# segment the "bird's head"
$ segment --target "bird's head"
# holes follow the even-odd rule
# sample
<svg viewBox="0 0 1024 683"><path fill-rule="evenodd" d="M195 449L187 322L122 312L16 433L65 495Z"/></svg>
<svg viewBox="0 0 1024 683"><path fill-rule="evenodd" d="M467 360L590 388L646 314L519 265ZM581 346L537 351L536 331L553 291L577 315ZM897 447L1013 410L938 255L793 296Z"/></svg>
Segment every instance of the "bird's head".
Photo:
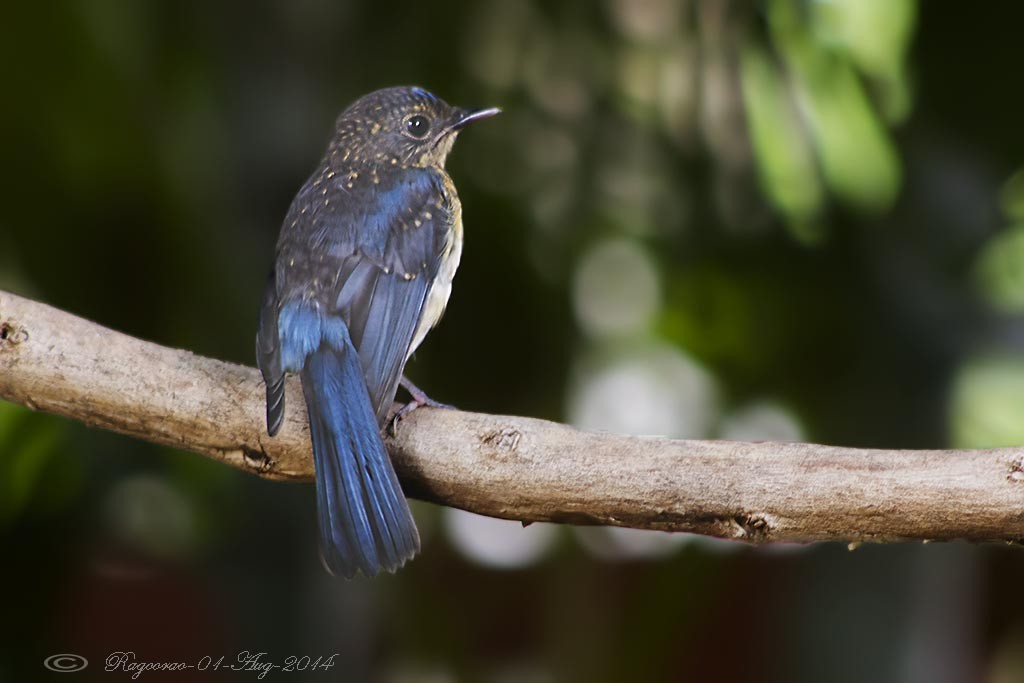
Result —
<svg viewBox="0 0 1024 683"><path fill-rule="evenodd" d="M336 132L328 153L337 160L350 165L417 167L442 167L460 130L470 122L495 115L501 111L497 108L477 109L466 109L450 105L428 91L418 87L394 87L376 91L362 97L349 106L339 117L336 124Z"/></svg>

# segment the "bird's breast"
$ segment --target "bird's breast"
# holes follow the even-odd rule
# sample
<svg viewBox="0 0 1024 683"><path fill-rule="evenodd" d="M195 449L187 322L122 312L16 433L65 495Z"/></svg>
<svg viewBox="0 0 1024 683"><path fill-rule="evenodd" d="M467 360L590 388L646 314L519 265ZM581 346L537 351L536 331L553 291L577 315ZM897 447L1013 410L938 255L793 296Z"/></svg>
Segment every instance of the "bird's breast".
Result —
<svg viewBox="0 0 1024 683"><path fill-rule="evenodd" d="M442 251L438 272L429 290L418 325L406 359L411 356L422 342L427 334L440 320L446 308L451 292L453 280L461 259L463 244L463 227L461 205L452 187L450 195L452 206L452 222L445 245ZM452 182L446 178L446 185Z"/></svg>

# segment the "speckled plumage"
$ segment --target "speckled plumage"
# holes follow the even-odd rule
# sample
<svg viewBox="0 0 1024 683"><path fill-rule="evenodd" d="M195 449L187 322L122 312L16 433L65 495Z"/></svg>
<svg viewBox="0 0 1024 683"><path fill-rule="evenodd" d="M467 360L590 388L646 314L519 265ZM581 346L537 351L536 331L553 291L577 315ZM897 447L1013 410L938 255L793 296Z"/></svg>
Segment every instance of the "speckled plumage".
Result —
<svg viewBox="0 0 1024 683"><path fill-rule="evenodd" d="M320 165L296 195L281 229L274 271L264 297L257 339L258 360L267 385L268 429L272 435L280 428L284 413L283 375L300 373L310 415L317 468L322 548L329 570L346 575L396 569L418 549L418 535L378 434L398 388L405 362L444 311L462 251L461 207L454 186L443 165L461 126L497 110L471 112L451 106L425 90L405 87L380 90L355 101L337 120L335 134ZM354 387L350 376L357 360L364 384ZM357 424L348 419L365 408L372 417ZM325 406L345 402L344 415L334 415ZM373 496L388 500L383 508Z"/></svg>

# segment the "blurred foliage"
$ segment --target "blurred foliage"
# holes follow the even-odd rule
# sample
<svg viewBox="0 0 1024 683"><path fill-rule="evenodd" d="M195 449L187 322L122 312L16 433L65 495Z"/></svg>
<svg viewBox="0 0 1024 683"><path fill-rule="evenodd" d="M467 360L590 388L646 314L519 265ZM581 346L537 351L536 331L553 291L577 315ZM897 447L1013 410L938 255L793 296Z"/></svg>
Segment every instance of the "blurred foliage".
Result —
<svg viewBox="0 0 1024 683"><path fill-rule="evenodd" d="M913 0L798 4L789 0L775 0L767 5L770 44L781 58L780 68L756 52L749 52L742 78L747 86L746 103L756 144L756 158L769 197L798 228L822 210L822 195L817 189L817 168L827 185L843 199L869 210L889 208L899 188L899 163L885 127L884 114L876 109L858 76L858 70L882 85L890 119L901 119L910 103L903 80L905 55L913 27L914 5ZM810 138L818 166L811 162L802 137Z"/></svg>
<svg viewBox="0 0 1024 683"><path fill-rule="evenodd" d="M952 413L953 443L960 447L995 447L1020 445L1024 440L1024 425L1019 418L1024 412L1024 356L1006 356L978 357L962 368L953 392Z"/></svg>
<svg viewBox="0 0 1024 683"><path fill-rule="evenodd" d="M0 461L0 529L10 525L23 513L32 501L33 493L37 492L42 500L34 501L48 508L59 507L62 497L57 489L43 486L47 463L51 460L57 448L63 445L63 430L60 424L52 424L51 420L40 419L11 404L0 403L0 451L4 456Z"/></svg>
<svg viewBox="0 0 1024 683"><path fill-rule="evenodd" d="M1014 226L989 240L978 258L978 273L980 285L985 296L997 310L1009 313L1024 313L1024 226Z"/></svg>
<svg viewBox="0 0 1024 683"><path fill-rule="evenodd" d="M534 415L599 429L696 438L797 439L883 447L992 446L1024 442L1024 161L1017 39L1024 8L1008 2L961 6L905 0L606 0L602 3L466 0L400 5L319 0L231 3L97 1L7 5L0 29L0 141L5 157L0 185L0 286L160 343L251 365L257 306L281 219L293 194L317 162L338 111L360 94L390 84L419 83L455 103L501 105L505 114L463 134L448 165L464 203L467 243L449 311L408 369L438 399L472 410ZM97 662L113 650L134 650L152 662L265 649L272 657L339 652L350 680L1008 681L1024 679L1019 650L1024 602L1016 588L1024 561L1018 549L934 544L847 548L826 544L755 549L682 536L502 523L417 504L424 554L396 577L344 583L326 577L317 563L310 487L262 481L196 457L0 404L0 522L4 616L0 620L0 681L38 679L43 656L78 651Z"/></svg>

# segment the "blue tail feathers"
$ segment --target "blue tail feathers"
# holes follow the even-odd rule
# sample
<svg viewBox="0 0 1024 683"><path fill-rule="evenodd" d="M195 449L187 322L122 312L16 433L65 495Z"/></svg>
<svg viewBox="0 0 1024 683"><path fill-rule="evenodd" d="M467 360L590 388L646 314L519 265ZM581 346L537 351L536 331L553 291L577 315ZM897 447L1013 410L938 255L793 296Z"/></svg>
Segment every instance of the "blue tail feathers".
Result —
<svg viewBox="0 0 1024 683"><path fill-rule="evenodd" d="M369 577L383 570L394 572L419 551L420 542L415 523L381 438L358 356L343 322L337 318L321 319L317 312L304 307L303 312L289 311L286 305L281 317L282 349L285 369L292 370L290 361L302 359L300 376L308 412L316 472L317 499L322 555L326 566L332 573L351 578L358 570Z"/></svg>

